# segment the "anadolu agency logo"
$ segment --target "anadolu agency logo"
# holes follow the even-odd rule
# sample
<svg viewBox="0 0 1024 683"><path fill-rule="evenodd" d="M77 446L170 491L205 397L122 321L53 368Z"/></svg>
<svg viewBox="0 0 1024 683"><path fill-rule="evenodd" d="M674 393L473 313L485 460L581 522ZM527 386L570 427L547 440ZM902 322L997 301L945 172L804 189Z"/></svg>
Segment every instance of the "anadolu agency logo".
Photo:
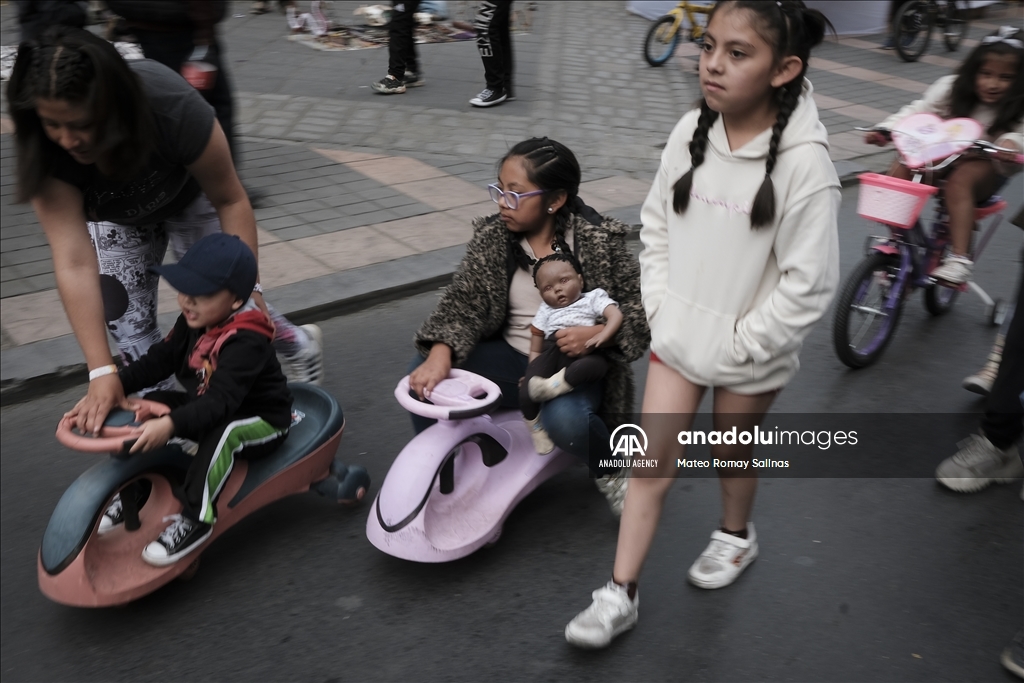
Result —
<svg viewBox="0 0 1024 683"><path fill-rule="evenodd" d="M603 468L640 466L645 467L657 467L657 460L646 460L646 451L649 445L648 438L644 430L636 424L626 423L618 426L611 434L609 440L609 446L611 453L611 459L599 461L599 467Z"/></svg>

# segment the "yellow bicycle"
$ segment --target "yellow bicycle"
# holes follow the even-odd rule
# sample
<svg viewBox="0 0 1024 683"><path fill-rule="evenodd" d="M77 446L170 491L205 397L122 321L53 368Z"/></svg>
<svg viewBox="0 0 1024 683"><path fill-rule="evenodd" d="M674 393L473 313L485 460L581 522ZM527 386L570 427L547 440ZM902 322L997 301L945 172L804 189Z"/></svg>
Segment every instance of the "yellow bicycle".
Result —
<svg viewBox="0 0 1024 683"><path fill-rule="evenodd" d="M689 39L698 44L702 42L705 29L703 24L697 22L697 15L708 15L715 3L697 3L681 0L675 8L660 18L651 27L644 42L644 57L651 66L659 66L667 62L674 52L679 40L684 20L689 24Z"/></svg>

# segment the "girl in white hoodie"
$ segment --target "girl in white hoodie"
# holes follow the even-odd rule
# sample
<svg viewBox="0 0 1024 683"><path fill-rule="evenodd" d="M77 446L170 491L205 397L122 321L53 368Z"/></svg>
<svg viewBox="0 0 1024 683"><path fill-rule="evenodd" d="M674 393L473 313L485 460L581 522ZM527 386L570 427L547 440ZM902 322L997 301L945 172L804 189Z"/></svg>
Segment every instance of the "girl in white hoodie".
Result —
<svg viewBox="0 0 1024 683"><path fill-rule="evenodd" d="M878 127L890 130L903 119L913 114L928 113L944 118L972 117L985 127L984 137L1001 147L1024 150L1024 34L1020 29L1004 26L981 41L955 73L939 79L925 93L922 99L916 100L882 122ZM973 263L969 255L976 206L997 192L1010 176L1020 171L1021 167L1013 162L1014 153L1000 153L997 158L967 158L959 161L945 177L945 201L949 216L951 253L932 273L933 277L956 285L970 279ZM887 138L876 132L866 134L865 142L881 146L887 145ZM912 174L906 167L897 165L893 176L909 180Z"/></svg>
<svg viewBox="0 0 1024 683"><path fill-rule="evenodd" d="M840 183L828 155L827 134L818 117L805 74L811 48L822 41L828 20L801 2L731 2L719 2L711 14L700 60L701 106L683 117L669 138L655 181L642 210L641 294L652 332L652 356L644 395L642 426L648 438L645 461L657 466L634 470L621 521L612 581L593 593L594 602L566 626L566 639L579 647L603 647L637 622L637 581L685 447L676 439L680 431L689 429L707 387L714 387L714 430L753 431L779 391L797 371L800 343L830 304L838 279L837 219ZM749 469L719 469L724 515L707 548L688 571L689 581L704 589L731 584L759 552L750 517L757 481ZM751 461L752 445L712 445L711 456L720 460Z"/></svg>

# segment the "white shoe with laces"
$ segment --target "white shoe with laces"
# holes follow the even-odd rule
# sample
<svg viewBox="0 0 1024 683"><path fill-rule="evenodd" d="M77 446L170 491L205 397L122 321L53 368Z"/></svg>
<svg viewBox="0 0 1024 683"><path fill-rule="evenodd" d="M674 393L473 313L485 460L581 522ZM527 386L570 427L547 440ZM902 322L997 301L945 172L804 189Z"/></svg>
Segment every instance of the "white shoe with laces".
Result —
<svg viewBox="0 0 1024 683"><path fill-rule="evenodd" d="M619 472L595 479L595 484L598 489L606 498L613 514L616 518L620 518L622 514L625 499L628 488L628 468L623 468Z"/></svg>
<svg viewBox="0 0 1024 683"><path fill-rule="evenodd" d="M565 628L566 641L578 647L594 649L607 647L615 637L635 626L638 619L639 597L637 593L631 601L625 588L610 581L606 585L592 592L593 603L576 616Z"/></svg>
<svg viewBox="0 0 1024 683"><path fill-rule="evenodd" d="M1013 445L1006 449L999 449L984 436L975 433L959 443L960 451L940 463L936 471L936 479L946 487L958 492L969 493L979 491L993 483L1007 483L1024 475L1024 468L1019 457L1017 448Z"/></svg>
<svg viewBox="0 0 1024 683"><path fill-rule="evenodd" d="M718 530L712 533L709 545L688 571L688 579L695 586L706 589L715 589L727 586L734 582L742 572L758 556L758 547L755 529L752 523L747 523L747 536L746 540Z"/></svg>
<svg viewBox="0 0 1024 683"><path fill-rule="evenodd" d="M941 280L947 283L955 285L959 285L970 280L973 267L973 261L966 257L954 254L949 254L937 268L930 273L931 277L937 280Z"/></svg>

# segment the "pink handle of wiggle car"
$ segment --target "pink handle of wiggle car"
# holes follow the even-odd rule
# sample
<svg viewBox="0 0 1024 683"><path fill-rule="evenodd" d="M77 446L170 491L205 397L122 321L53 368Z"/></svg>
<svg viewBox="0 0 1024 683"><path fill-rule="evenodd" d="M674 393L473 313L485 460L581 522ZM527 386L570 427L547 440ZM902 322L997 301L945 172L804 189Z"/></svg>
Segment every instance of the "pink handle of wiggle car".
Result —
<svg viewBox="0 0 1024 683"><path fill-rule="evenodd" d="M126 441L139 433L140 426L103 426L98 436L94 437L82 434L76 430L73 417L64 416L60 421L56 431L56 438L63 445L74 450L90 453L116 453L123 449ZM132 400L136 407L135 422L140 423L153 418L165 416L170 413L170 407L157 402L141 399Z"/></svg>
<svg viewBox="0 0 1024 683"><path fill-rule="evenodd" d="M420 400L412 395L408 375L401 380L395 390L396 399L406 409L413 413L424 417L442 420L463 419L486 413L497 406L501 399L501 390L495 383L474 373L458 369L451 369L448 378L438 383L431 392L427 402Z"/></svg>

